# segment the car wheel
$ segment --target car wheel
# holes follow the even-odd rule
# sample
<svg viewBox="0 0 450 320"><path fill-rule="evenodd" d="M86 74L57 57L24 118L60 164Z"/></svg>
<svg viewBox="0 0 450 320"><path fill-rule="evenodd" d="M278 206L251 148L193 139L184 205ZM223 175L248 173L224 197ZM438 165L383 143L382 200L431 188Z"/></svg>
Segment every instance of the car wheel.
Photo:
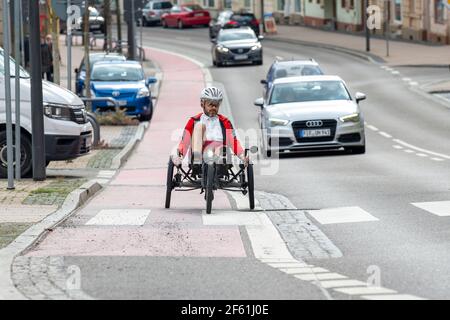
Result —
<svg viewBox="0 0 450 320"><path fill-rule="evenodd" d="M26 177L30 173L32 169L32 148L30 139L26 136L22 134L21 137L21 173L22 177ZM0 178L6 178L8 173L7 172L7 140L6 131L1 131L0 134Z"/></svg>
<svg viewBox="0 0 450 320"><path fill-rule="evenodd" d="M346 148L346 150L350 151L353 154L365 154L366 152L366 147L364 144L363 146L359 146L351 147Z"/></svg>
<svg viewBox="0 0 450 320"><path fill-rule="evenodd" d="M152 118L153 112L153 108L150 108L150 112L147 114L141 114L139 117L139 121L141 122L150 121Z"/></svg>
<svg viewBox="0 0 450 320"><path fill-rule="evenodd" d="M183 21L181 20L179 20L177 26L178 24L178 29L183 29L184 27Z"/></svg>
<svg viewBox="0 0 450 320"><path fill-rule="evenodd" d="M259 61L258 61L254 64L259 65L263 65L263 61L261 60Z"/></svg>

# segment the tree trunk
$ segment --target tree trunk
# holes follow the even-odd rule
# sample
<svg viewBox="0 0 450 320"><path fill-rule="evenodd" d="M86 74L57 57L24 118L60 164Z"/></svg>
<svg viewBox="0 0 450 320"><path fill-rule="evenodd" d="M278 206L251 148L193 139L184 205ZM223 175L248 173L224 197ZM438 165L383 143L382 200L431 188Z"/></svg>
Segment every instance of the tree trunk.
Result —
<svg viewBox="0 0 450 320"><path fill-rule="evenodd" d="M122 21L121 17L122 13L120 5L120 0L116 0L116 5L117 23L117 33L118 31L117 37L118 43L121 44L122 38ZM122 49L120 46L120 53L122 53Z"/></svg>

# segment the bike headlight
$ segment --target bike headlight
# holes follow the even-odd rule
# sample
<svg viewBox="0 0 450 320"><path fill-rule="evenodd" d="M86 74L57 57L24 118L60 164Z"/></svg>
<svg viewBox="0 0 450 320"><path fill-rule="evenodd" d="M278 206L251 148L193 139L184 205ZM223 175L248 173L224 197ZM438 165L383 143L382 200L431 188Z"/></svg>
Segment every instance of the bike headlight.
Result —
<svg viewBox="0 0 450 320"><path fill-rule="evenodd" d="M224 53L230 52L229 51L229 49L225 47L221 46L218 46L217 49L219 52Z"/></svg>
<svg viewBox="0 0 450 320"><path fill-rule="evenodd" d="M356 113L352 114L345 116L339 118L340 121L345 123L346 122L355 122L355 123L360 121L360 115L359 113Z"/></svg>
<svg viewBox="0 0 450 320"><path fill-rule="evenodd" d="M71 108L66 105L61 105L48 103L44 103L44 112L45 116L46 116L53 119L67 121L71 121Z"/></svg>
<svg viewBox="0 0 450 320"><path fill-rule="evenodd" d="M150 96L150 92L147 87L146 89L145 87L141 89L140 89L137 95L137 98L141 98L148 97Z"/></svg>
<svg viewBox="0 0 450 320"><path fill-rule="evenodd" d="M278 119L274 118L270 118L269 121L269 126L272 127L281 126L285 126L289 124L289 120Z"/></svg>
<svg viewBox="0 0 450 320"><path fill-rule="evenodd" d="M260 49L261 49L262 45L259 43L255 45L250 49L253 51Z"/></svg>

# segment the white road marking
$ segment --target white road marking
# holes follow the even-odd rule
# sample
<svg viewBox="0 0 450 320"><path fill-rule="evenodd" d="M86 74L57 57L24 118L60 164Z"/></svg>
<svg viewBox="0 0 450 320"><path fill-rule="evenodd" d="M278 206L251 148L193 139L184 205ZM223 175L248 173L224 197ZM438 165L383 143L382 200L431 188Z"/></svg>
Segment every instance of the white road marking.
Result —
<svg viewBox="0 0 450 320"><path fill-rule="evenodd" d="M314 211L307 211L311 216L320 223L324 225L325 224L355 223L359 222L380 221L378 219L359 207L345 207L341 208L337 208L325 209Z"/></svg>
<svg viewBox="0 0 450 320"><path fill-rule="evenodd" d="M418 82L412 81L408 83L412 86L417 86L420 84Z"/></svg>
<svg viewBox="0 0 450 320"><path fill-rule="evenodd" d="M229 211L217 211L212 215L208 214L207 215L205 209L202 215L203 225L232 225L236 226L261 225L268 221L264 219L265 213L255 212Z"/></svg>
<svg viewBox="0 0 450 320"><path fill-rule="evenodd" d="M322 273L329 273L330 271L326 269L318 267L303 267L301 268L284 268L278 269L281 271L288 274L303 274Z"/></svg>
<svg viewBox="0 0 450 320"><path fill-rule="evenodd" d="M367 125L367 129L368 128L373 131L375 131L375 132L379 130L378 128L372 125Z"/></svg>
<svg viewBox="0 0 450 320"><path fill-rule="evenodd" d="M392 295L387 294L389 295L372 295L362 296L361 298L369 300L426 300L428 299L421 298L413 295L401 294Z"/></svg>
<svg viewBox="0 0 450 320"><path fill-rule="evenodd" d="M428 202L416 203L412 203L412 205L436 215L439 216L443 217L450 216L450 201L439 201L435 202Z"/></svg>
<svg viewBox="0 0 450 320"><path fill-rule="evenodd" d="M293 275L297 278L304 281L327 280L336 279L345 279L348 277L335 273L317 273L319 274L309 273L311 274L307 274Z"/></svg>
<svg viewBox="0 0 450 320"><path fill-rule="evenodd" d="M393 138L392 137L391 135L385 132L382 131L378 133L380 134L380 135L389 139Z"/></svg>
<svg viewBox="0 0 450 320"><path fill-rule="evenodd" d="M423 153L416 153L417 156L422 157L428 157L428 155Z"/></svg>
<svg viewBox="0 0 450 320"><path fill-rule="evenodd" d="M102 210L94 217L87 222L86 225L112 226L127 226L131 225L136 226L143 225L150 214L151 210L141 209L112 209L110 210Z"/></svg>
<svg viewBox="0 0 450 320"><path fill-rule="evenodd" d="M350 295L358 295L377 294L385 294L397 293L395 290L387 289L388 288L369 286L365 286L367 287L362 287L342 288L335 288L332 290L342 293Z"/></svg>
<svg viewBox="0 0 450 320"><path fill-rule="evenodd" d="M361 281L355 280L330 280L326 281L322 281L320 282L321 286L327 289L331 288L342 287L362 286L367 285L367 284Z"/></svg>
<svg viewBox="0 0 450 320"><path fill-rule="evenodd" d="M394 75L399 75L400 73L401 72L397 71L394 70L390 72Z"/></svg>
<svg viewBox="0 0 450 320"><path fill-rule="evenodd" d="M404 148L403 147L398 145L393 145L393 148L400 150Z"/></svg>
<svg viewBox="0 0 450 320"><path fill-rule="evenodd" d="M421 148L415 146L407 143L403 141L398 139L394 139L393 141L404 146L414 150L422 153L426 153L437 157L442 158L449 160L450 160L450 156L448 155L442 154L428 150Z"/></svg>
<svg viewBox="0 0 450 320"><path fill-rule="evenodd" d="M268 265L274 268L298 268L313 267L304 263L300 263L297 261L289 263L268 263Z"/></svg>
<svg viewBox="0 0 450 320"><path fill-rule="evenodd" d="M411 82L412 79L410 78L402 78L403 81L407 82Z"/></svg>
<svg viewBox="0 0 450 320"><path fill-rule="evenodd" d="M439 158L431 158L431 160L441 162L446 160Z"/></svg>
<svg viewBox="0 0 450 320"><path fill-rule="evenodd" d="M407 150L404 150L404 152L409 153L414 153L414 151L409 149L405 149Z"/></svg>

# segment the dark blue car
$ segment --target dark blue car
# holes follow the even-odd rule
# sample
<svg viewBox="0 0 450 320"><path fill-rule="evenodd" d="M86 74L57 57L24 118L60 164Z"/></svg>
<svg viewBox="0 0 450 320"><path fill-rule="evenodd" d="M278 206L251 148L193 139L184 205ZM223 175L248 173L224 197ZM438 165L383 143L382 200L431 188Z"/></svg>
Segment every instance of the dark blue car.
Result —
<svg viewBox="0 0 450 320"><path fill-rule="evenodd" d="M98 62L93 65L91 84L91 95L95 98L113 98L118 101L121 109L125 110L127 115L138 117L140 121L149 121L153 113L153 107L150 88L151 84L156 83L157 79L153 77L145 78L144 71L140 63L135 61L127 61L123 62L115 61L109 62ZM112 111L115 107L110 102L104 101L94 101L92 104L92 112Z"/></svg>
<svg viewBox="0 0 450 320"><path fill-rule="evenodd" d="M117 53L110 53L102 52L100 53L92 53L89 55L91 70L92 72L92 67L95 63L103 61L126 61L126 57L124 55ZM83 58L79 67L75 69L76 77L75 86L76 84L76 94L79 96L86 96L84 91L85 87L86 69L85 59Z"/></svg>
<svg viewBox="0 0 450 320"><path fill-rule="evenodd" d="M280 78L300 76L322 75L324 74L320 67L318 63L312 59L306 59L302 60L276 60L271 66L267 74L266 79L260 81L264 86L264 95L265 97L272 85L274 80Z"/></svg>

